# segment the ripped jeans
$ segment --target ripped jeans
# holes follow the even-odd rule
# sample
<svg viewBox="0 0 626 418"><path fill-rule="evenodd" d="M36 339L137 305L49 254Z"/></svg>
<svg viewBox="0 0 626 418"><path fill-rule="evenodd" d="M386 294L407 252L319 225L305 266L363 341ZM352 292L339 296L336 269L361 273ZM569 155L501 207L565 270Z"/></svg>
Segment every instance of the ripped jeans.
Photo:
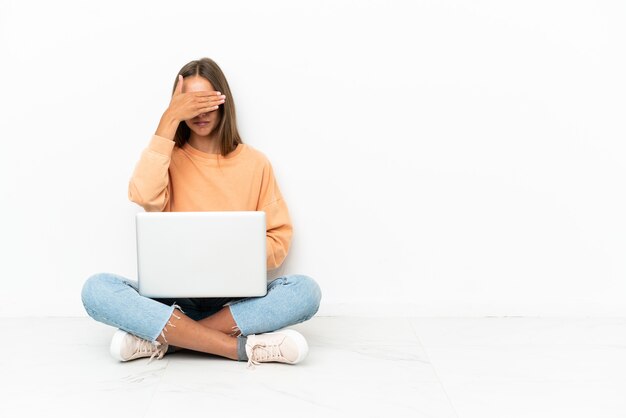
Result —
<svg viewBox="0 0 626 418"><path fill-rule="evenodd" d="M99 273L88 278L84 284L81 293L82 303L88 315L97 321L116 327L144 339L154 342L164 329L176 307L192 319L197 321L212 315L228 305L239 332L244 336L274 331L310 319L318 310L321 297L321 291L317 283L309 277L302 275L286 275L269 282L267 294L261 297L235 298L151 298L138 294L138 282L110 273Z"/></svg>

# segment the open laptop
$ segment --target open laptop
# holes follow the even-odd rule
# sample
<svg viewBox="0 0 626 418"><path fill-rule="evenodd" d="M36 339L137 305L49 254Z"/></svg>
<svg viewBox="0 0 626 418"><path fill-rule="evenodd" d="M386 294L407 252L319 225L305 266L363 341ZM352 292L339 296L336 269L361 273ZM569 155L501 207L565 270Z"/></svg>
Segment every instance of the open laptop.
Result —
<svg viewBox="0 0 626 418"><path fill-rule="evenodd" d="M136 218L138 281L139 293L144 296L159 298L192 297L243 297L264 296L267 291L266 246L266 224L264 211L229 211L225 212L155 212L137 213Z"/></svg>

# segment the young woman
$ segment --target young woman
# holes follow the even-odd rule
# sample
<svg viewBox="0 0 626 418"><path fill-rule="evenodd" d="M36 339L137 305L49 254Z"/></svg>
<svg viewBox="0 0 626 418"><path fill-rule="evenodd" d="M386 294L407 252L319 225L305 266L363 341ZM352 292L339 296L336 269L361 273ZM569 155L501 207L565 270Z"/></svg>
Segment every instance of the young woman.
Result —
<svg viewBox="0 0 626 418"><path fill-rule="evenodd" d="M227 80L218 65L212 59L204 58L189 63L182 67L174 84L172 97L148 146L143 152L129 183L129 199L149 211L265 211L267 227L267 269L275 269L281 265L289 250L292 234L292 225L286 204L282 197L270 163L264 154L243 143L237 129L234 102ZM150 298L139 295L137 282L114 274L101 273L89 277L83 285L82 302L88 314L97 321L119 328L113 336L110 349L112 355L120 361L146 357L162 359L163 355L183 348L217 355L254 364L271 361L293 364L300 362L308 353L308 346L303 336L294 330L285 330L281 328L308 320L317 312L322 294L314 279L301 275L282 276L270 282L266 296L249 298L182 298L172 299Z"/></svg>

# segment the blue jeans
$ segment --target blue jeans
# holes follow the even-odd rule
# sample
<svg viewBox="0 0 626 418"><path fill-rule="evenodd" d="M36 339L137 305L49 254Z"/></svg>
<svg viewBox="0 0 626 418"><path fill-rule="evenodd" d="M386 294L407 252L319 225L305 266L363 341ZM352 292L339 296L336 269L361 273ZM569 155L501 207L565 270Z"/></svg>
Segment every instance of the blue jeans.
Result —
<svg viewBox="0 0 626 418"><path fill-rule="evenodd" d="M280 277L268 283L268 290L266 295L262 297L234 298L150 298L138 294L138 282L110 273L99 273L88 278L84 284L81 292L82 302L88 314L97 321L116 327L147 340L156 341L177 306L188 316L196 321L212 315L222 309L225 304L229 304L231 313L242 336L274 331L310 319L318 310L321 297L321 292L317 283L309 277L302 275L289 275Z"/></svg>

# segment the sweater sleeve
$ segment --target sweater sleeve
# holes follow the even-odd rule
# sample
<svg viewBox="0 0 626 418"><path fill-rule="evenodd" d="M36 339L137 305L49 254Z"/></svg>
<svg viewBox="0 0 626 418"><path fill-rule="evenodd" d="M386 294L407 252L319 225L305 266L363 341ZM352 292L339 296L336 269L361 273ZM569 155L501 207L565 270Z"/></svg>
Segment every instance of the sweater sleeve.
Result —
<svg viewBox="0 0 626 418"><path fill-rule="evenodd" d="M169 189L169 175L168 171L171 158L171 154L175 144L172 140L155 135L154 134L148 146L142 153L140 159L136 166L129 183L128 195L130 200L140 205L147 211L162 211L168 203L170 194Z"/></svg>
<svg viewBox="0 0 626 418"><path fill-rule="evenodd" d="M272 169L271 165L268 161L263 172L263 177L258 210L263 210L266 214L266 223L267 235L266 239L267 261L267 269L269 270L277 268L283 263L289 251L293 231L292 224L287 206L280 191Z"/></svg>

